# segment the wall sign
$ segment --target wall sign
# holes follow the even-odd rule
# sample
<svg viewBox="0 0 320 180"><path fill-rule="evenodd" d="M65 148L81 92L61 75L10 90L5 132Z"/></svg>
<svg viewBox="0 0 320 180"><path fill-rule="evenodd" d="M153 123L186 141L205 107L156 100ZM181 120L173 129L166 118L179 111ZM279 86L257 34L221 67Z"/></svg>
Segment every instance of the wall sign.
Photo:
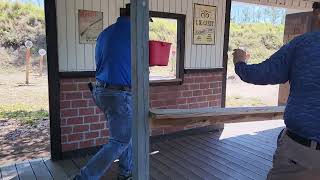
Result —
<svg viewBox="0 0 320 180"><path fill-rule="evenodd" d="M214 45L215 43L216 23L216 6L203 5L199 4L194 4L193 23L193 44L206 45Z"/></svg>
<svg viewBox="0 0 320 180"><path fill-rule="evenodd" d="M83 10L79 10L78 12L79 32L79 40L81 44L94 44L100 33L102 32L103 28L103 12L93 11Z"/></svg>

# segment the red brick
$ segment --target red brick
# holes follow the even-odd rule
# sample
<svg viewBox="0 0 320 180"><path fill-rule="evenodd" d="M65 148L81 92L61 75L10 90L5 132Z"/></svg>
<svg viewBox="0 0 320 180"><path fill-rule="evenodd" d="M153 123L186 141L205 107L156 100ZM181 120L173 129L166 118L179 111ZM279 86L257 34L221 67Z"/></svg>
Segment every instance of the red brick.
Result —
<svg viewBox="0 0 320 180"><path fill-rule="evenodd" d="M73 100L82 99L82 93L80 92L73 92L71 93L66 93L66 100Z"/></svg>
<svg viewBox="0 0 320 180"><path fill-rule="evenodd" d="M200 103L199 107L202 108L209 107L209 103L207 102L202 102L204 103Z"/></svg>
<svg viewBox="0 0 320 180"><path fill-rule="evenodd" d="M72 130L72 127L61 127L61 135L70 134Z"/></svg>
<svg viewBox="0 0 320 180"><path fill-rule="evenodd" d="M94 145L94 140L86 140L88 141L84 141L80 142L80 148L84 148L93 147Z"/></svg>
<svg viewBox="0 0 320 180"><path fill-rule="evenodd" d="M195 81L196 80L192 77L186 77L188 78L184 78L184 83L194 83Z"/></svg>
<svg viewBox="0 0 320 180"><path fill-rule="evenodd" d="M107 121L106 117L104 117L106 116L102 114L99 116L100 122L104 122Z"/></svg>
<svg viewBox="0 0 320 180"><path fill-rule="evenodd" d="M77 91L77 87L76 84L62 84L60 87L60 89L62 92L73 91Z"/></svg>
<svg viewBox="0 0 320 180"><path fill-rule="evenodd" d="M197 102L203 102L207 101L207 97L205 96L201 96L197 98Z"/></svg>
<svg viewBox="0 0 320 180"><path fill-rule="evenodd" d="M74 126L73 129L73 133L85 132L89 130L89 125L76 125L78 126Z"/></svg>
<svg viewBox="0 0 320 180"><path fill-rule="evenodd" d="M84 91L83 93L82 91L83 97L83 99L92 99L93 97L92 98L92 93L89 91Z"/></svg>
<svg viewBox="0 0 320 180"><path fill-rule="evenodd" d="M67 136L66 135L62 135L61 138L61 143L67 143Z"/></svg>
<svg viewBox="0 0 320 180"><path fill-rule="evenodd" d="M168 87L166 86L154 86L156 87L151 87L150 89L150 93L156 93L167 92L168 91Z"/></svg>
<svg viewBox="0 0 320 180"><path fill-rule="evenodd" d="M72 108L74 108L87 107L88 105L87 100L75 100L77 101L72 101L71 104L72 104Z"/></svg>
<svg viewBox="0 0 320 180"><path fill-rule="evenodd" d="M97 108L96 106L95 110L95 114L100 115L98 114L103 114L103 113L98 106Z"/></svg>
<svg viewBox="0 0 320 180"><path fill-rule="evenodd" d="M84 117L84 123L92 123L99 122L100 119L99 118L101 117L97 116L87 116L89 117Z"/></svg>
<svg viewBox="0 0 320 180"><path fill-rule="evenodd" d="M75 134L72 134L68 135L68 142L79 141L83 139L84 138L83 133L79 133Z"/></svg>
<svg viewBox="0 0 320 180"><path fill-rule="evenodd" d="M176 105L177 103L176 104L176 99L175 98L171 98L165 102L167 106Z"/></svg>
<svg viewBox="0 0 320 180"><path fill-rule="evenodd" d="M63 118L62 120L61 118L61 126L66 126L67 124L67 120Z"/></svg>
<svg viewBox="0 0 320 180"><path fill-rule="evenodd" d="M108 137L109 135L109 130L101 130L100 135L100 137Z"/></svg>
<svg viewBox="0 0 320 180"><path fill-rule="evenodd" d="M192 103L194 104L189 104L189 107L190 109L199 108L199 104L197 103Z"/></svg>
<svg viewBox="0 0 320 180"><path fill-rule="evenodd" d="M196 83L201 83L206 82L206 78L200 77L196 77L195 80Z"/></svg>
<svg viewBox="0 0 320 180"><path fill-rule="evenodd" d="M197 97L190 97L192 98L188 98L187 101L188 104L197 102Z"/></svg>
<svg viewBox="0 0 320 180"><path fill-rule="evenodd" d="M105 123L99 123L95 124L90 124L90 128L91 132L93 130L100 130L105 128Z"/></svg>
<svg viewBox="0 0 320 180"><path fill-rule="evenodd" d="M199 90L200 88L200 84L191 84L190 86L190 90Z"/></svg>
<svg viewBox="0 0 320 180"><path fill-rule="evenodd" d="M163 101L151 101L151 106L154 107L158 107L166 105L165 104L165 102Z"/></svg>
<svg viewBox="0 0 320 180"><path fill-rule="evenodd" d="M62 150L63 152L70 151L78 149L79 145L79 143L75 142L77 143L63 144L62 145Z"/></svg>
<svg viewBox="0 0 320 180"><path fill-rule="evenodd" d="M73 83L73 79L60 79L60 83L63 84L67 84L70 83L68 84Z"/></svg>
<svg viewBox="0 0 320 180"><path fill-rule="evenodd" d="M213 94L213 89L205 89L207 90L203 90L203 95L206 95L204 96L209 95Z"/></svg>
<svg viewBox="0 0 320 180"><path fill-rule="evenodd" d="M214 95L209 95L211 96L207 96L207 100L209 101L213 101L217 99L216 98Z"/></svg>
<svg viewBox="0 0 320 180"><path fill-rule="evenodd" d="M66 109L71 107L71 101L60 101L60 109Z"/></svg>
<svg viewBox="0 0 320 180"><path fill-rule="evenodd" d="M83 90L87 90L88 92L89 88L88 87L88 83L78 83L77 88L78 86L78 90L83 91Z"/></svg>
<svg viewBox="0 0 320 180"><path fill-rule="evenodd" d="M153 100L157 100L158 98L158 94L154 93L153 93L149 95L150 100L152 101Z"/></svg>
<svg viewBox="0 0 320 180"><path fill-rule="evenodd" d="M186 104L187 102L187 98L178 98L176 101L177 104Z"/></svg>
<svg viewBox="0 0 320 180"><path fill-rule="evenodd" d="M89 132L85 134L85 139L93 139L99 137L99 132L97 131L95 132Z"/></svg>
<svg viewBox="0 0 320 180"><path fill-rule="evenodd" d="M213 90L213 94L221 94L222 93L222 89L218 88L214 89Z"/></svg>
<svg viewBox="0 0 320 180"><path fill-rule="evenodd" d="M188 105L187 104L185 105L178 105L178 109L188 109Z"/></svg>
<svg viewBox="0 0 320 180"><path fill-rule="evenodd" d="M213 101L209 102L209 104L210 107L214 107L218 106L218 103L216 101Z"/></svg>
<svg viewBox="0 0 320 180"><path fill-rule="evenodd" d="M201 83L200 85L200 89L206 89L210 88L210 84L208 83Z"/></svg>
<svg viewBox="0 0 320 180"><path fill-rule="evenodd" d="M184 91L183 93L182 91L182 96L185 97L192 97L192 91Z"/></svg>
<svg viewBox="0 0 320 180"><path fill-rule="evenodd" d="M197 91L193 91L193 96L201 96L202 94L202 90L195 90Z"/></svg>
<svg viewBox="0 0 320 180"><path fill-rule="evenodd" d="M79 109L79 114L80 116L87 115L94 115L95 111L95 109L93 108L86 108L84 109Z"/></svg>
<svg viewBox="0 0 320 180"><path fill-rule="evenodd" d="M190 86L188 84L184 84L180 86L179 90L186 91L186 90L190 90Z"/></svg>
<svg viewBox="0 0 320 180"><path fill-rule="evenodd" d="M90 80L90 78L74 78L73 81L78 83L81 82L87 82L87 84Z"/></svg>
<svg viewBox="0 0 320 180"><path fill-rule="evenodd" d="M61 110L61 116L64 117L71 117L78 116L78 110L76 109L64 109L66 110Z"/></svg>
<svg viewBox="0 0 320 180"><path fill-rule="evenodd" d="M108 138L100 138L96 139L96 145L98 146L99 145L103 145L108 143Z"/></svg>
<svg viewBox="0 0 320 180"><path fill-rule="evenodd" d="M93 99L86 100L88 101L88 107L95 107L96 105Z"/></svg>
<svg viewBox="0 0 320 180"><path fill-rule="evenodd" d="M178 106L176 105L168 105L168 109L178 109Z"/></svg>
<svg viewBox="0 0 320 180"><path fill-rule="evenodd" d="M60 95L60 99L61 101L65 100L65 93L61 93Z"/></svg>
<svg viewBox="0 0 320 180"><path fill-rule="evenodd" d="M83 124L83 117L74 117L76 118L71 118L67 119L67 123L68 125L72 125Z"/></svg>

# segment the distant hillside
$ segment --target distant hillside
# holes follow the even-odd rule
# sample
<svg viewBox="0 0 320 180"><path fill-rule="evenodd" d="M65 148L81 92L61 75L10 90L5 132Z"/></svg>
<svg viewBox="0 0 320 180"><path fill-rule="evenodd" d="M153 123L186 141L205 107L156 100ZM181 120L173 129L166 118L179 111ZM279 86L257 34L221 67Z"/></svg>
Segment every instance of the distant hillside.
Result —
<svg viewBox="0 0 320 180"><path fill-rule="evenodd" d="M18 67L24 63L24 54L25 50L23 46L26 40L31 40L34 44L32 51L36 54L39 48L45 48L45 33L44 12L43 8L33 4L29 3L23 3L7 1L0 1L0 61L1 69Z"/></svg>

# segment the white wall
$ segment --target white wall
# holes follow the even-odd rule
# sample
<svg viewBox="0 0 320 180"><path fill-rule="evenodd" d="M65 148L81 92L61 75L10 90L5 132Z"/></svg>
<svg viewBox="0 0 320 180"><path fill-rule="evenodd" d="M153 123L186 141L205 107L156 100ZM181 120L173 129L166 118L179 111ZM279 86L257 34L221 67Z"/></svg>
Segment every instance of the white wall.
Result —
<svg viewBox="0 0 320 180"><path fill-rule="evenodd" d="M168 12L182 14L186 14L186 32L185 69L199 69L222 68L223 56L224 28L225 20L226 0L149 0L150 4L150 10L153 11ZM78 9L102 11L104 15L104 28L115 22L120 13L120 8L130 1L128 0L56 0L57 9L58 33L59 66L60 72L81 71L95 71L94 53L95 45L85 44L79 44L78 31L78 24L77 20L78 16ZM217 6L217 22L216 45L192 45L192 26L193 3L212 5Z"/></svg>
<svg viewBox="0 0 320 180"><path fill-rule="evenodd" d="M249 3L263 5L275 7L289 8L290 9L310 10L312 9L312 5L314 1L310 0L236 0L234 1Z"/></svg>

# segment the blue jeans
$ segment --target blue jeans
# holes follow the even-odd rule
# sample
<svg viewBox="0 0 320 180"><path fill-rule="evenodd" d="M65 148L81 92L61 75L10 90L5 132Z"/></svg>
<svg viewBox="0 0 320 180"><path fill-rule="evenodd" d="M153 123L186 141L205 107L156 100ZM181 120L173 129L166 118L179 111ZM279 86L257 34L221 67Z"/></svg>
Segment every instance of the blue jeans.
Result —
<svg viewBox="0 0 320 180"><path fill-rule="evenodd" d="M93 96L96 104L103 112L108 121L110 134L109 142L103 146L101 150L91 159L85 167L81 169L80 173L81 179L90 180L97 180L101 178L106 172L110 167L114 161L119 158L119 174L125 176L130 176L132 169L132 135L131 131L132 123L132 97L130 92L123 91L111 90L104 88L98 88L93 88Z"/></svg>

